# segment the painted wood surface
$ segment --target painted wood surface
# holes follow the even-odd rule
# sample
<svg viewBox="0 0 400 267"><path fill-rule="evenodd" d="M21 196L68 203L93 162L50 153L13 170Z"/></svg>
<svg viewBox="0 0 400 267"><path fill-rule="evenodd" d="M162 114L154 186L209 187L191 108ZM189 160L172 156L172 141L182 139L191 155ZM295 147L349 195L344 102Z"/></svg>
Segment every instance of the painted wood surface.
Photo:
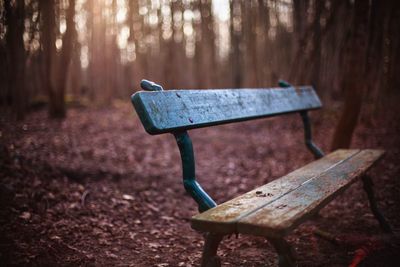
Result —
<svg viewBox="0 0 400 267"><path fill-rule="evenodd" d="M207 90L173 90L153 92L147 92L143 91L135 93L132 97L132 102L147 132L151 134L158 134L175 131L184 130L253 119L306 110L316 109L321 107L321 102L312 87L292 87L288 88L252 89L229 89Z"/></svg>
<svg viewBox="0 0 400 267"><path fill-rule="evenodd" d="M239 233L275 237L284 235L315 213L353 182L384 154L382 150L338 150L291 173L266 185L260 187L203 213L197 215L192 218L192 227L197 230L204 231L212 231L220 233Z"/></svg>
<svg viewBox="0 0 400 267"><path fill-rule="evenodd" d="M196 216L192 217L192 228L204 231L210 227L215 231L219 232L224 231L230 233L236 231L236 221L250 213L270 203L291 191L299 187L304 183L317 176L321 173L331 168L355 154L360 150L339 150L326 156L288 174L265 185L259 187L249 192L244 194Z"/></svg>

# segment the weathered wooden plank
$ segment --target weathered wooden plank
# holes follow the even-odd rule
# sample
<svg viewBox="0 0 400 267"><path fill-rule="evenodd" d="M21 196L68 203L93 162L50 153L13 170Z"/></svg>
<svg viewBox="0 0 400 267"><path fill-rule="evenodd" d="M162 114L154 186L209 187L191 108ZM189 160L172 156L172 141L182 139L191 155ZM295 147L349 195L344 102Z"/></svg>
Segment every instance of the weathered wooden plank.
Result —
<svg viewBox="0 0 400 267"><path fill-rule="evenodd" d="M132 97L132 102L147 132L151 134L159 134L167 132L191 129L232 122L242 121L304 110L316 109L321 107L321 103L314 90L310 87L292 87L288 88L252 89L229 89L207 90L175 90L152 92L137 92Z"/></svg>
<svg viewBox="0 0 400 267"><path fill-rule="evenodd" d="M255 235L270 236L285 235L291 230L306 220L344 190L362 174L370 168L384 153L382 150L363 150L358 153L318 176L296 189L249 215L240 219L237 224L237 232L242 233Z"/></svg>
<svg viewBox="0 0 400 267"><path fill-rule="evenodd" d="M193 217L191 223L194 229L202 231L212 231L220 233L232 233L236 231L236 223L239 219L276 200L299 187L306 182L326 171L333 168L338 164L346 160L360 151L358 150L338 150L322 158L309 164L267 184L257 188L245 194L224 203L214 208Z"/></svg>

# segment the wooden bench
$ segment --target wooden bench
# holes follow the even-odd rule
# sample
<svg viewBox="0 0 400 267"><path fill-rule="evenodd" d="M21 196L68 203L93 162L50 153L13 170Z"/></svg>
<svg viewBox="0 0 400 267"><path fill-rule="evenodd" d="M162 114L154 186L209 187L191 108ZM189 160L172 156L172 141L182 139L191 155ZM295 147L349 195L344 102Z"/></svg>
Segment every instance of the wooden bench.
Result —
<svg viewBox="0 0 400 267"><path fill-rule="evenodd" d="M378 209L374 198L371 179L364 173L385 153L381 150L359 149L339 150L325 156L321 150L313 143L308 111L321 108L321 103L313 88L307 86L295 88L284 82L280 82L281 88L263 89L185 90L172 90L164 91L160 85L144 80L140 84L147 92L137 92L132 97L133 104L146 131L150 134L172 133L175 137L181 154L183 173L183 183L186 190L198 204L201 213L193 217L191 221L192 228L205 233L206 237L201 266L220 266L220 261L217 255L217 248L223 236L238 233L266 237L278 253L280 266L295 266L295 261L290 248L284 237L300 224L311 217L361 176L369 200L371 209L384 231L391 232L390 227ZM194 154L191 140L187 131L191 129L273 116L288 113L300 113L304 127L306 145L317 160L287 175L222 204L217 205L196 181Z"/></svg>

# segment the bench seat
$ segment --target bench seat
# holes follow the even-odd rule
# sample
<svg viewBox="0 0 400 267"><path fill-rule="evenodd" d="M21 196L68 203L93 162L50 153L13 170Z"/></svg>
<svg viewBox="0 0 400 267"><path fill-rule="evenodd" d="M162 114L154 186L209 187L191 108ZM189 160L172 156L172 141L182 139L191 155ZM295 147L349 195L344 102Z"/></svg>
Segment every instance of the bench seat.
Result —
<svg viewBox="0 0 400 267"><path fill-rule="evenodd" d="M362 150L352 149L350 150L338 150L326 156L269 183L197 215L192 218L191 223L192 228L200 231L224 234L240 233L275 238L284 236L315 213L351 184L374 164L385 153L380 150Z"/></svg>

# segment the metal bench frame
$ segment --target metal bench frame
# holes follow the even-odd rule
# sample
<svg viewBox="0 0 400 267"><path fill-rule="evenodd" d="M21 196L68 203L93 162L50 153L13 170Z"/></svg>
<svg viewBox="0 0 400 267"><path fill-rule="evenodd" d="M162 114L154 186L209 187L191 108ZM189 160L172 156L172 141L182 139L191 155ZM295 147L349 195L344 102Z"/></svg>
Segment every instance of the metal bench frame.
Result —
<svg viewBox="0 0 400 267"><path fill-rule="evenodd" d="M210 197L196 180L195 169L195 160L193 147L191 138L186 130L180 131L172 131L179 149L182 163L183 179L183 184L186 191L195 201L198 205L199 212L203 212L217 206L216 202ZM223 238L224 234L212 233L206 233L205 238L201 266L214 267L220 266L220 260L217 255L218 247ZM369 176L365 175L362 178L364 188L367 194L370 205L371 211L378 221L382 229L386 232L392 233L391 228L379 210L374 196L372 180ZM279 261L279 266L295 266L295 262L291 247L283 237L281 238L267 238L278 253ZM325 154L313 141L312 136L311 123L307 110L298 111L302 119L304 130L304 138L305 144L309 151L313 154L316 159L322 158ZM163 91L163 87L151 81L142 80L140 86L147 91ZM279 80L279 86L285 88L293 86L285 81Z"/></svg>

